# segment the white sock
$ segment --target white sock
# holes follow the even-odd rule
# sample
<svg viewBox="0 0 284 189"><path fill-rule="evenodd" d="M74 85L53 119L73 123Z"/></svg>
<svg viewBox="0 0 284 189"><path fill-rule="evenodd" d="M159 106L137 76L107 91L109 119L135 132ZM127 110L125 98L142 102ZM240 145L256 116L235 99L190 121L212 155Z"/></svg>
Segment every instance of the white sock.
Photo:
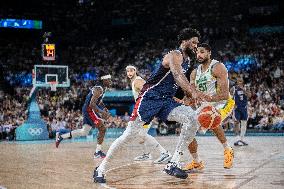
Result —
<svg viewBox="0 0 284 189"><path fill-rule="evenodd" d="M96 148L96 152L97 154L100 150L101 152L102 146L101 144L97 144Z"/></svg>
<svg viewBox="0 0 284 189"><path fill-rule="evenodd" d="M92 127L86 124L84 125L83 125L82 129L77 129L65 134L64 134L60 136L64 139L68 138L72 136L72 138L75 138L81 136L87 136Z"/></svg>
<svg viewBox="0 0 284 189"><path fill-rule="evenodd" d="M199 163L200 162L199 158L198 153L192 153L191 155L194 160L194 161Z"/></svg>
<svg viewBox="0 0 284 189"><path fill-rule="evenodd" d="M193 109L188 106L180 106L173 109L168 116L167 120L170 121L175 121L179 123L182 123L181 132L175 150L173 157L172 156L171 162L179 163L180 157L184 154L183 152L188 145L192 142L195 137L197 131L200 126L197 120L197 116L196 112L192 110Z"/></svg>
<svg viewBox="0 0 284 189"><path fill-rule="evenodd" d="M64 139L70 138L72 136L71 132L67 132L69 133L62 134L61 137ZM73 131L72 130L72 132L73 132Z"/></svg>
<svg viewBox="0 0 284 189"><path fill-rule="evenodd" d="M243 120L241 120L241 131L240 135L242 142L244 139L244 137L246 133L247 125L247 121Z"/></svg>

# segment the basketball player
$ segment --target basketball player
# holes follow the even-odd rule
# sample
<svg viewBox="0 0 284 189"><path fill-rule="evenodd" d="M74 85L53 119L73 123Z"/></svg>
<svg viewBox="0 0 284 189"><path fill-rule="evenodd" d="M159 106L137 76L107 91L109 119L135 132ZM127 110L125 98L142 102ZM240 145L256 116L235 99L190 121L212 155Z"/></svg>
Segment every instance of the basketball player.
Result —
<svg viewBox="0 0 284 189"><path fill-rule="evenodd" d="M211 96L210 103L218 109L221 114L223 120L230 115L234 107L234 100L230 97L229 90L229 86L228 73L226 67L221 63L211 58L211 48L208 44L204 43L200 44L197 50L197 60L200 64L197 68L193 70L190 76L190 82L196 86L198 90L203 92ZM218 139L222 144L224 148L224 168L228 169L232 167L234 154L232 149L229 145L225 136L224 130L221 125L217 128L213 129L213 133L217 136ZM204 168L204 163L200 160L197 151L198 144L195 138L188 146L189 151L193 158L193 161L185 166L183 169L187 171L195 169L200 170Z"/></svg>
<svg viewBox="0 0 284 189"><path fill-rule="evenodd" d="M149 146L153 146L159 150L161 155L160 154L160 158L159 158L152 163L162 163L166 162L172 157L171 154L162 147L155 138L148 134L148 130L150 129L145 129L143 130L147 133L143 136L146 136L139 142L144 145L142 146L144 147L143 154L139 156L134 159L136 161L144 161L149 160L151 159L151 155L147 148L146 142ZM145 80L141 78L141 77L137 75L137 68L134 66L129 65L129 66L126 67L127 77L131 80L132 90L133 95L135 100L137 99L140 92L142 88L145 83Z"/></svg>
<svg viewBox="0 0 284 189"><path fill-rule="evenodd" d="M157 70L155 70L143 86L140 94L136 101L135 107L131 116L128 126L123 134L113 142L101 164L94 171L94 182L105 183L104 173L112 157L114 157L121 147L130 143L135 140L140 139L145 136L145 129L155 116L163 121L175 121L182 124L181 134L173 156L170 161L166 166L164 170L167 174L184 179L188 177L187 173L178 166L180 157L183 153L184 148L192 141L199 127L199 124L197 120L197 114L191 107L182 105L173 100L173 98L179 85L184 90L185 94L192 96L193 99L197 100L201 100L208 97L195 89L195 87L191 85L184 74L189 67L190 57L195 54L194 48L196 49L200 35L197 30L186 28L181 31L178 38L180 42L180 50L171 51L163 59Z"/></svg>
<svg viewBox="0 0 284 189"><path fill-rule="evenodd" d="M234 109L235 127L235 133L237 137L237 141L233 144L236 146L244 146L249 145L244 141L244 137L246 132L247 126L248 112L247 108L248 100L248 94L245 89L244 86L243 80L242 78L238 78L237 80L237 84L236 86L232 88L233 95L236 102L235 111Z"/></svg>
<svg viewBox="0 0 284 189"><path fill-rule="evenodd" d="M97 85L92 88L87 96L84 104L82 110L83 116L83 118L84 116L82 129L77 129L65 134L56 133L56 147L57 149L60 143L63 139L70 139L75 137L86 136L87 136L92 127L97 128L99 132L97 138L97 145L96 150L94 154L94 158L102 158L106 157L102 150L102 145L104 138L106 130L105 126L104 125L104 121L108 119L110 116L110 114L108 110L105 106L102 101L103 93L104 95L105 88L109 88L111 85L111 76L109 75L105 75L101 77L102 85Z"/></svg>

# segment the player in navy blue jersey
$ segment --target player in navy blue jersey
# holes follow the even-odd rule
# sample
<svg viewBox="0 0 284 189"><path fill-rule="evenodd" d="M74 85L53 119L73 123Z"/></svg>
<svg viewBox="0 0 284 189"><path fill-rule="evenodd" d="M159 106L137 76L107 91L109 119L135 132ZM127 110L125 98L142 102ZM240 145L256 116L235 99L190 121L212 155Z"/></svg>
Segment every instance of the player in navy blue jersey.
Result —
<svg viewBox="0 0 284 189"><path fill-rule="evenodd" d="M131 116L131 120L122 136L115 140L108 150L106 157L98 167L94 170L94 182L105 183L104 174L111 158L114 157L121 147L145 136L143 129L147 128L152 119L156 117L163 121L175 121L182 124L181 134L173 156L170 162L166 166L164 170L167 174L180 178L187 178L188 174L179 167L179 162L180 156L184 154L183 152L189 143L193 140L200 125L197 120L197 113L190 107L177 102L173 99L179 86L181 87L185 94L198 101L210 98L210 97L200 92L192 85L189 82L184 74L189 69L191 58L197 54L195 54L200 35L197 30L186 28L181 31L178 37L180 44L180 50L175 50L165 55L162 62L159 66L157 70L155 70L143 86L135 105L133 112Z"/></svg>
<svg viewBox="0 0 284 189"><path fill-rule="evenodd" d="M102 101L102 99L105 89L111 86L111 77L110 75L106 75L101 77L102 83L102 85L97 85L91 88L85 100L85 102L82 109L83 119L83 124L82 129L77 129L65 134L57 133L56 134L56 145L57 149L60 143L63 139L70 139L76 137L83 136L87 136L92 127L98 129L97 144L96 151L94 154L94 158L103 158L105 157L105 153L103 153L102 149L102 145L104 138L106 130L105 126L104 125L104 121L108 119L110 116L108 109L107 109Z"/></svg>
<svg viewBox="0 0 284 189"><path fill-rule="evenodd" d="M233 144L236 146L240 146L249 145L244 141L244 137L246 132L247 126L248 112L247 108L248 102L248 95L246 91L244 86L243 79L238 77L236 86L233 87L232 90L233 95L235 102L234 116L235 120L235 132L237 136L237 141Z"/></svg>

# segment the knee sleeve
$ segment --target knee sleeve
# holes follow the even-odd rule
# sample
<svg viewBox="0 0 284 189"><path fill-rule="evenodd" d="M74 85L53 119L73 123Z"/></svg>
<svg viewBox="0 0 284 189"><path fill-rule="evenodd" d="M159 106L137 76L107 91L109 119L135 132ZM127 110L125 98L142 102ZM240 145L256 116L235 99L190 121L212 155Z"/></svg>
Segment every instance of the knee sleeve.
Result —
<svg viewBox="0 0 284 189"><path fill-rule="evenodd" d="M196 113L191 107L182 105L175 108L171 111L168 117L168 120L171 121L175 121L182 124L191 122L197 119L197 115Z"/></svg>
<svg viewBox="0 0 284 189"><path fill-rule="evenodd" d="M187 144L191 143L193 140L199 127L197 122L195 119L195 121L184 123L182 127L182 130L184 130L182 133L181 131L182 135L184 135L184 139Z"/></svg>

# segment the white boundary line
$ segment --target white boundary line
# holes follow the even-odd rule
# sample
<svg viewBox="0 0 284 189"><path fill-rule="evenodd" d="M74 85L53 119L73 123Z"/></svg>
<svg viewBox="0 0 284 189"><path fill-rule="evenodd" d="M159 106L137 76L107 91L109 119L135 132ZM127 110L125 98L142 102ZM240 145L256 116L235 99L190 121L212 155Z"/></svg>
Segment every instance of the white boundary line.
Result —
<svg viewBox="0 0 284 189"><path fill-rule="evenodd" d="M105 172L105 174L106 174L111 171L124 167L125 167L132 165L141 163L139 162L133 162L131 163L130 163L123 165L110 169ZM101 186L108 189L116 189L116 188L108 186L107 184L100 184L100 186Z"/></svg>

